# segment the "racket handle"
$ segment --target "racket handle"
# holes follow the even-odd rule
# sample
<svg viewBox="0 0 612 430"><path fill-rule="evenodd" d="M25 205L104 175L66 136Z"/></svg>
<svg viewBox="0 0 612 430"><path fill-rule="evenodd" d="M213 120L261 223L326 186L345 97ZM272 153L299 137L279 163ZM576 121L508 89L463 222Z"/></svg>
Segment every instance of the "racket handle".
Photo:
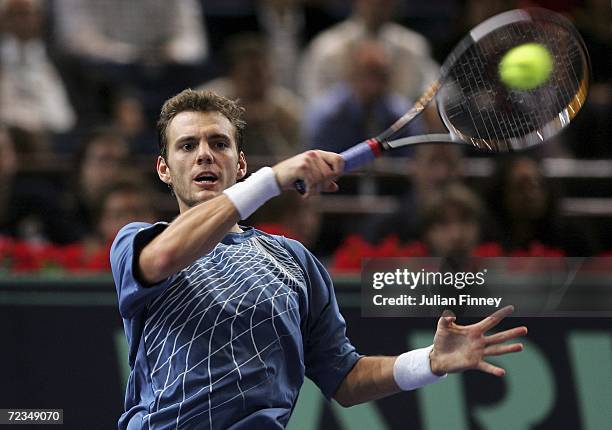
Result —
<svg viewBox="0 0 612 430"><path fill-rule="evenodd" d="M372 161L381 154L382 149L380 143L375 139L370 139L360 143L340 153L340 155L345 161L343 173L345 173L360 167ZM298 179L294 183L295 189L302 195L306 193L306 185L303 180Z"/></svg>
<svg viewBox="0 0 612 430"><path fill-rule="evenodd" d="M344 151L340 154L345 161L344 170L345 173L360 167L372 161L381 154L381 148L379 142L375 139L369 139L350 148Z"/></svg>

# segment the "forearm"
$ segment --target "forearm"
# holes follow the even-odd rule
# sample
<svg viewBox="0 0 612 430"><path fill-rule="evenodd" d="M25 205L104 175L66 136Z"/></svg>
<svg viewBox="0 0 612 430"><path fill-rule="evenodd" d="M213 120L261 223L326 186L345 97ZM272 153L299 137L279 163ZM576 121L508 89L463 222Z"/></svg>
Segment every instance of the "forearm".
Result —
<svg viewBox="0 0 612 430"><path fill-rule="evenodd" d="M364 357L359 360L345 378L338 389L334 397L342 406L352 406L357 404L382 398L397 393L401 391L394 379L393 372L394 363L397 357L390 357L378 356L376 357Z"/></svg>
<svg viewBox="0 0 612 430"><path fill-rule="evenodd" d="M412 390L434 382L446 374L433 374L431 364L431 354L432 346L409 351L397 357L365 357L358 361L354 368L348 373L334 397L342 406L350 406L364 402L379 399L401 391Z"/></svg>
<svg viewBox="0 0 612 430"><path fill-rule="evenodd" d="M226 234L239 221L240 216L236 208L226 195L222 195L187 210L178 217L158 236L143 248L139 257L139 265L141 274L144 280L149 283L156 283L179 271L213 249Z"/></svg>

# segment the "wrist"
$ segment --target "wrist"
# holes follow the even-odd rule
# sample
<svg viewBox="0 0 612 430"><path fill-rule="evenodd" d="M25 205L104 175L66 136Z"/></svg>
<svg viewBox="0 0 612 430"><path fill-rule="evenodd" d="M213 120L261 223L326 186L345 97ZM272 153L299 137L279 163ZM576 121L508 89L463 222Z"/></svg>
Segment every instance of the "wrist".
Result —
<svg viewBox="0 0 612 430"><path fill-rule="evenodd" d="M445 375L447 372L445 371L440 359L436 351L435 347L432 347L429 353L429 359L430 369L433 374L440 377Z"/></svg>
<svg viewBox="0 0 612 430"><path fill-rule="evenodd" d="M270 199L280 194L280 189L273 169L269 167L263 167L254 173L243 182L238 183L223 191L223 192L235 206L240 216L240 219L246 219L262 205Z"/></svg>
<svg viewBox="0 0 612 430"><path fill-rule="evenodd" d="M393 376L396 384L400 389L405 391L415 389L427 385L436 381L442 377L446 376L445 374L439 375L433 373L431 368L430 359L430 354L433 346L418 349L404 353L397 357L393 369Z"/></svg>

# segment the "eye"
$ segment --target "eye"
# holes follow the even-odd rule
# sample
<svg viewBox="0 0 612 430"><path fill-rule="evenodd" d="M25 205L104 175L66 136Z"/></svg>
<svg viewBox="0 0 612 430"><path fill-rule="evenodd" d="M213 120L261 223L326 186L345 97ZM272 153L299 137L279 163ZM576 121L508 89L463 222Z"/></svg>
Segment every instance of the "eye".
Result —
<svg viewBox="0 0 612 430"><path fill-rule="evenodd" d="M194 149L195 148L195 144L193 142L189 141L190 142L186 142L181 145L181 149L182 149L185 151L190 151Z"/></svg>
<svg viewBox="0 0 612 430"><path fill-rule="evenodd" d="M219 140L218 140L213 143L216 148L219 149L224 149L228 147L229 147L229 143L227 140L223 139Z"/></svg>

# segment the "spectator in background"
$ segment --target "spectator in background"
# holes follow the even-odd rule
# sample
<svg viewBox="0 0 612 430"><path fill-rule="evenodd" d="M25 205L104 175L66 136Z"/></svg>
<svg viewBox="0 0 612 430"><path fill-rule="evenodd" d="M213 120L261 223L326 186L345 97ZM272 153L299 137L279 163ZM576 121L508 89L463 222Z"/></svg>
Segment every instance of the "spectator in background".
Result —
<svg viewBox="0 0 612 430"><path fill-rule="evenodd" d="M252 222L256 228L271 234L281 235L299 241L313 250L318 251L318 239L321 227L321 215L319 211L319 198L315 198L303 199L298 193L286 193L268 202L257 211L253 216Z"/></svg>
<svg viewBox="0 0 612 430"><path fill-rule="evenodd" d="M79 230L80 238L95 230L94 214L102 196L103 190L111 184L122 180L133 174L128 169L127 173L125 167L129 166L130 156L129 147L127 142L122 135L112 130L101 130L93 134L85 143L78 154L76 171L77 177L73 184L74 188L68 199L67 205L75 216L75 229Z"/></svg>
<svg viewBox="0 0 612 430"><path fill-rule="evenodd" d="M111 127L116 130L128 141L131 154L155 155L156 137L149 126L140 94L136 91L131 89L119 89L111 100Z"/></svg>
<svg viewBox="0 0 612 430"><path fill-rule="evenodd" d="M120 64L161 64L170 63L187 64L198 63L204 60L207 54L207 44L200 3L195 0L168 1L164 0L103 0L56 0L57 23L58 37L63 48L77 56L103 63Z"/></svg>
<svg viewBox="0 0 612 430"><path fill-rule="evenodd" d="M610 2L606 0L585 0L581 8L575 10L574 14L576 24L587 46L591 60L592 72L589 95L580 114L568 129L567 133L572 151L577 158L612 158L612 120L612 56L612 14Z"/></svg>
<svg viewBox="0 0 612 430"><path fill-rule="evenodd" d="M78 236L62 204L62 183L61 178L55 176L50 172L40 172L36 170L18 169L24 165L15 148L14 136L18 136L22 143L27 141L27 133L14 129L10 131L4 127L0 126L0 232L29 244L38 245L46 244L50 242L64 244L77 240Z"/></svg>
<svg viewBox="0 0 612 430"><path fill-rule="evenodd" d="M310 104L307 110L305 126L305 138L307 147L340 152L366 139L379 134L410 108L410 103L407 99L391 90L390 81L392 62L390 53L383 43L375 39L365 39L356 41L349 47L348 66L346 70L346 83L339 82ZM397 135L414 135L424 133L424 128L418 118ZM393 155L406 154L408 151L397 151Z"/></svg>
<svg viewBox="0 0 612 430"><path fill-rule="evenodd" d="M393 232L384 237L375 245L364 241L362 237L355 235L348 236L334 253L332 260L332 269L341 272L361 270L361 258L386 257L409 257L413 258L432 257L444 258L444 265L449 265L452 270L466 265L468 257L487 255L492 249L498 253L493 256L500 256L499 247L494 244L485 244L478 246L481 237L484 215L483 205L477 195L465 185L456 182L443 185L420 211L418 240L400 241L397 234ZM408 219L412 214L404 214L404 220ZM403 221L397 219L398 225Z"/></svg>
<svg viewBox="0 0 612 430"><path fill-rule="evenodd" d="M187 85L193 85L206 71L204 63L208 53L207 37L204 27L201 2L197 0L179 0L175 1L159 0L56 0L54 4L57 54L61 57L62 71L69 78L70 90L79 112L81 121L85 127L107 121L104 107L112 105L107 94L112 94L119 88L130 86L140 91L146 118L153 124L160 105L168 97Z"/></svg>
<svg viewBox="0 0 612 430"><path fill-rule="evenodd" d="M347 75L346 70L347 58L351 53L350 47L357 41L366 38L374 38L384 45L389 57L391 74L389 78L392 89L413 100L417 100L424 90L438 75L438 66L431 57L429 43L423 36L391 21L398 0L354 0L352 14L350 18L323 32L312 41L303 56L299 80L302 94L309 99L319 96L336 83L343 81Z"/></svg>
<svg viewBox="0 0 612 430"><path fill-rule="evenodd" d="M586 226L580 226L562 218L559 206L559 200L551 185L543 175L539 163L526 155L512 155L501 160L491 183L488 201L490 211L495 216L498 223L497 236L505 254L519 255L523 251L526 255L545 254L549 251L557 255L578 256L592 256L596 249L596 245L591 233L586 230Z"/></svg>
<svg viewBox="0 0 612 430"><path fill-rule="evenodd" d="M451 183L440 190L430 201L422 211L422 239L428 251L428 255L438 257L446 257L461 259L471 256L479 243L481 236L481 228L483 217L483 205L478 196L466 186L459 183Z"/></svg>
<svg viewBox="0 0 612 430"><path fill-rule="evenodd" d="M244 134L244 142L252 156L275 157L279 159L298 153L300 134L300 125L302 114L302 104L300 99L290 91L275 84L268 47L260 35L253 33L243 33L235 36L228 41L226 56L228 65L228 75L206 83L198 88L208 90L232 99L238 99L245 108L245 119L249 125Z"/></svg>
<svg viewBox="0 0 612 430"><path fill-rule="evenodd" d="M100 198L93 216L95 230L85 238L86 248L92 249L107 248L110 252L110 245L121 228L128 223L138 220L145 220L145 222L153 223L157 220L156 212L151 202L152 191L147 187L138 182L126 180L122 180L111 183L100 191Z"/></svg>
<svg viewBox="0 0 612 430"><path fill-rule="evenodd" d="M63 82L48 55L43 37L44 31L44 8L46 3L41 0L5 0L0 3L1 24L2 32L0 39L0 120L10 127L21 129L25 132L40 135L42 140L48 133L61 133L70 130L75 123L76 118L66 93Z"/></svg>
<svg viewBox="0 0 612 430"><path fill-rule="evenodd" d="M11 209L9 205L14 179L17 172L17 156L15 152L12 140L8 132L5 127L0 127L0 235L7 233L7 222Z"/></svg>
<svg viewBox="0 0 612 430"><path fill-rule="evenodd" d="M421 225L425 208L430 207L433 201L440 198L440 192L453 183L460 182L463 176L463 162L461 150L457 145L430 145L418 145L414 151L411 180L411 184L400 198L400 207L395 213L384 216L377 216L363 223L363 235L370 243L377 243L390 234L396 235L400 241L407 242L421 238Z"/></svg>
<svg viewBox="0 0 612 430"><path fill-rule="evenodd" d="M293 90L297 90L296 74L300 51L301 37L305 23L304 11L300 0L258 0L257 5L257 12L258 20L266 37L269 48L269 54L272 61L272 65L277 82L284 87Z"/></svg>

